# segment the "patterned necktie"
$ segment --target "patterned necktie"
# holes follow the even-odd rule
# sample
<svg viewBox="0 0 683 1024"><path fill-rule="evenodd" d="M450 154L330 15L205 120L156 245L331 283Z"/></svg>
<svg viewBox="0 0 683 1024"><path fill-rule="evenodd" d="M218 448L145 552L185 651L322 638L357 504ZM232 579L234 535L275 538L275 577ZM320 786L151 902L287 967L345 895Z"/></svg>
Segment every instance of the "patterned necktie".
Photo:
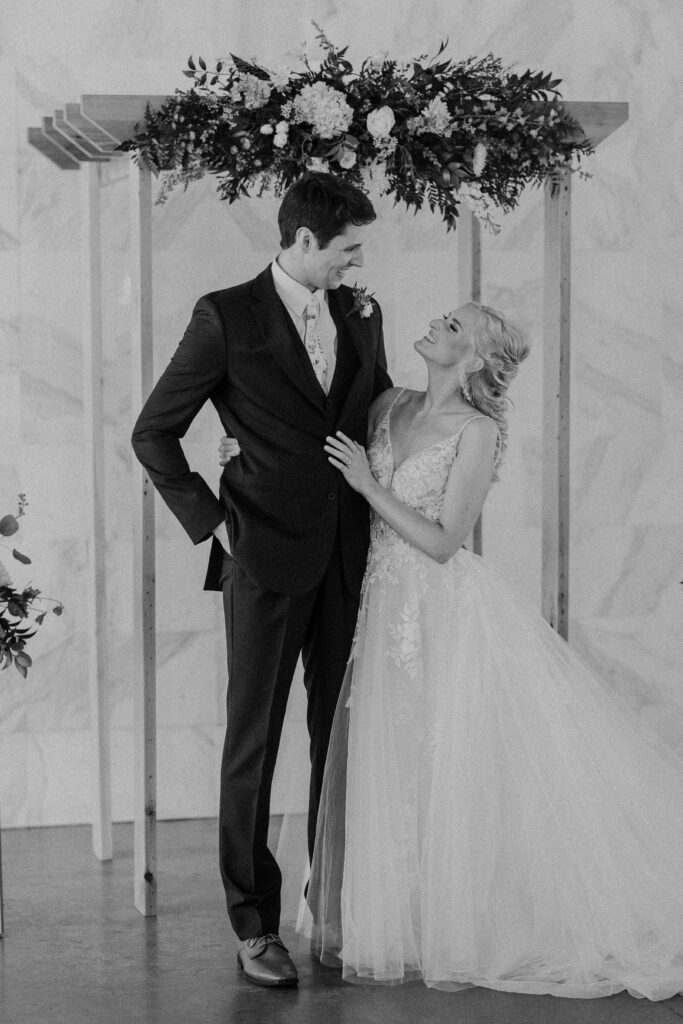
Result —
<svg viewBox="0 0 683 1024"><path fill-rule="evenodd" d="M328 361L324 352L318 331L320 312L319 302L313 298L307 305L303 315L305 324L304 343L312 364L315 374L325 393L329 392L328 375Z"/></svg>

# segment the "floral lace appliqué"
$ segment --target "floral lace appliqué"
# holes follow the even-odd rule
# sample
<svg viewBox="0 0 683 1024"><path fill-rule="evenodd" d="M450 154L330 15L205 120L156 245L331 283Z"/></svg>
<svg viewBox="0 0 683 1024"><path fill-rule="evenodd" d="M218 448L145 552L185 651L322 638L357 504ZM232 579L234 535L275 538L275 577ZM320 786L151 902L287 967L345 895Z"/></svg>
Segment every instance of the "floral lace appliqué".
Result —
<svg viewBox="0 0 683 1024"><path fill-rule="evenodd" d="M389 627L390 636L395 642L387 652L397 666L403 669L412 680L416 680L419 675L419 669L422 657L422 640L419 613L419 605L416 600L405 604L398 622Z"/></svg>

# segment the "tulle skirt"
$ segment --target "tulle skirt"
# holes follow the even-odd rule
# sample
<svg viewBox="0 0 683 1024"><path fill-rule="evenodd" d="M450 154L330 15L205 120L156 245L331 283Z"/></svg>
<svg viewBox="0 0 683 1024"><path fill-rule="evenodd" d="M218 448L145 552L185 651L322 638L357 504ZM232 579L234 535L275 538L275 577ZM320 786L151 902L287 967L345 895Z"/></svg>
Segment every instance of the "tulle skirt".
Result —
<svg viewBox="0 0 683 1024"><path fill-rule="evenodd" d="M444 566L424 558L418 573L409 567L366 582L356 637L336 715L325 778L308 900L314 919L314 947L325 963L341 964L346 979L391 984L419 978L432 988L457 989L474 985L507 991L590 998L628 990L632 995L662 1000L683 990L683 763L570 649L538 615L528 612L481 559L463 549Z"/></svg>

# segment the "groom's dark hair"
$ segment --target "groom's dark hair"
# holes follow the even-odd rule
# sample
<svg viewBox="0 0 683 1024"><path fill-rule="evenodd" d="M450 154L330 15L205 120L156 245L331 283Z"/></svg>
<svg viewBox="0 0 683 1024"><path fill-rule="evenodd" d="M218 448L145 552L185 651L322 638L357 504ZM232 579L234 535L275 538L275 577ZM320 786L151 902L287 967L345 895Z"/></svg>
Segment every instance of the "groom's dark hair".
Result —
<svg viewBox="0 0 683 1024"><path fill-rule="evenodd" d="M313 232L320 248L325 248L334 237L342 232L349 224L364 225L376 220L376 213L369 199L359 188L333 175L321 172L307 172L290 186L284 197L278 213L278 221L281 237L280 243L283 250L294 244L297 230L301 227L307 227Z"/></svg>

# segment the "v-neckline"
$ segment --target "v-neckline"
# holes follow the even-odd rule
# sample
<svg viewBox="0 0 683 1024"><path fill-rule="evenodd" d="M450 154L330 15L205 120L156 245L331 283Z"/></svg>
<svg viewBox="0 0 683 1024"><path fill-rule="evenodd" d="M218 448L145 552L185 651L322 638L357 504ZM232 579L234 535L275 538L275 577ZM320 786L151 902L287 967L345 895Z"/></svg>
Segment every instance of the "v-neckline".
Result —
<svg viewBox="0 0 683 1024"><path fill-rule="evenodd" d="M458 438L467 423L476 418L486 418L480 413L475 413L466 420L457 432L441 439L413 453L405 458L396 466L394 455L394 447L391 434L391 414L402 393L401 391L389 408L386 415L387 435L390 456L392 467L392 479L403 466L415 458L441 445Z"/></svg>

